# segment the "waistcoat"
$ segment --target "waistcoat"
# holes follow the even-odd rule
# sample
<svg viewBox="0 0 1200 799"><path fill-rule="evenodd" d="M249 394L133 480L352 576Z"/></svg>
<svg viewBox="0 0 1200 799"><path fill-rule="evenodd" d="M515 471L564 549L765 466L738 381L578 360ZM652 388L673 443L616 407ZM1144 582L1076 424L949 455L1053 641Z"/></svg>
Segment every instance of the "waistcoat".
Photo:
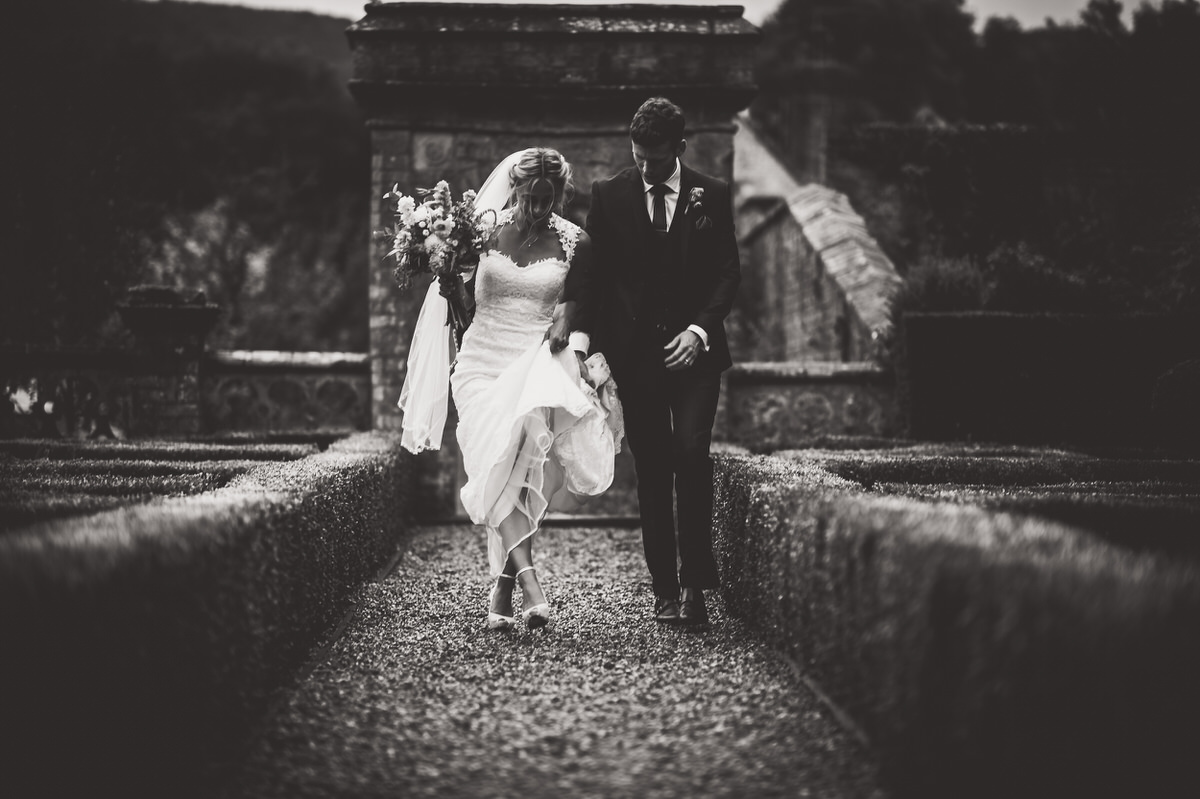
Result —
<svg viewBox="0 0 1200 799"><path fill-rule="evenodd" d="M653 232L649 233L651 244L650 248L649 271L646 281L647 292L644 313L652 324L666 323L672 335L687 327L678 304L682 298L683 263L681 246L683 225L686 224L679 207L667 233Z"/></svg>

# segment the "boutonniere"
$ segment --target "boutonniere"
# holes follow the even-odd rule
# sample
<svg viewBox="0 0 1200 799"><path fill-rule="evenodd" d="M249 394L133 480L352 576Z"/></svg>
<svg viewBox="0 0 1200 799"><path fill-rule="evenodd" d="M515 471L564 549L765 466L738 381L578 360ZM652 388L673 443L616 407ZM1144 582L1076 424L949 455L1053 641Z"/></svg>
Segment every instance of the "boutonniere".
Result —
<svg viewBox="0 0 1200 799"><path fill-rule="evenodd" d="M693 187L690 191L688 203L685 214L696 217L694 225L696 229L701 230L711 228L713 224L712 220L704 213L703 201L704 189L701 187Z"/></svg>

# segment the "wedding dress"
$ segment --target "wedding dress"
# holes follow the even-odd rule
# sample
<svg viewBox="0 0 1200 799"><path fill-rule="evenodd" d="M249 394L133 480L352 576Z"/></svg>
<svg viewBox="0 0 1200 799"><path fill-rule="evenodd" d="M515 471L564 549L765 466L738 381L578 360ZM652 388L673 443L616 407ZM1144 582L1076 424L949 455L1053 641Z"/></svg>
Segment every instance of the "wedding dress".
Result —
<svg viewBox="0 0 1200 799"><path fill-rule="evenodd" d="M612 485L614 460L623 434L623 418L615 387L602 354L591 355L586 364L596 389L582 379L576 355L569 347L553 355L546 337L582 229L556 214L550 217L564 256L543 259L521 267L505 253L490 249L482 255L474 275L476 311L466 332L449 382L459 418L457 437L468 479L459 495L472 522L486 526L492 576L500 574L508 555L496 528L515 511L525 527L521 541L537 532L555 497L547 496L547 485L562 485L571 496L596 496ZM500 213L499 224L512 223L512 209Z"/></svg>

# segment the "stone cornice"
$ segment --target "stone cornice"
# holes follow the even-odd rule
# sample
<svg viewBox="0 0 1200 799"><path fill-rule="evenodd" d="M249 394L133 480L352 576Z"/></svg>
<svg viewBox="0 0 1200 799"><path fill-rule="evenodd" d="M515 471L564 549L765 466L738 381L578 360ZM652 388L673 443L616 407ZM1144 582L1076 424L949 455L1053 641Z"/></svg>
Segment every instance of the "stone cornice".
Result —
<svg viewBox="0 0 1200 799"><path fill-rule="evenodd" d="M708 6L657 4L574 5L570 4L424 3L372 3L365 8L366 16L346 30L349 38L383 34L395 36L413 35L466 36L505 34L525 37L598 35L611 38L615 34L669 36L756 36L759 30L743 18L744 7L736 5Z"/></svg>
<svg viewBox="0 0 1200 799"><path fill-rule="evenodd" d="M509 113L543 106L548 102L581 105L618 99L622 104L654 94L669 94L675 101L731 115L747 105L754 95L753 52L759 30L741 17L741 6L557 5L444 3L369 4L365 17L347 30L355 64L350 89L372 119L388 108L432 117L500 106Z"/></svg>
<svg viewBox="0 0 1200 799"><path fill-rule="evenodd" d="M729 383L751 383L760 385L822 382L891 384L893 378L889 372L874 362L868 361L851 362L811 361L787 362L751 362L735 364L726 375Z"/></svg>

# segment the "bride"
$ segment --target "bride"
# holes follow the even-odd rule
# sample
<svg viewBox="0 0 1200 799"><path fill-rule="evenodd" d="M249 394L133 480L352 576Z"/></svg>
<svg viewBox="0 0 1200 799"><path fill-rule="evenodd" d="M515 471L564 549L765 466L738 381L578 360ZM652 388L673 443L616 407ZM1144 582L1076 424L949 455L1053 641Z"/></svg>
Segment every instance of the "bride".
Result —
<svg viewBox="0 0 1200 799"><path fill-rule="evenodd" d="M572 166L553 148L532 148L514 153L500 163L480 189L475 208L496 213L496 232L467 283L474 295L475 315L465 334L449 381L459 418L457 436L468 480L459 495L472 521L485 527L493 586L490 590L487 627L507 631L515 625L513 594L516 584L522 591L522 619L531 630L548 624L551 611L534 569L532 541L549 510L567 509L584 497L599 495L612 484L614 459L624 428L615 386L602 355L584 359L588 343L582 334L569 335L573 307L560 301L568 271L591 257L591 244L586 232L560 215L571 187ZM418 379L411 359L401 400L407 439L412 404L407 381ZM412 351L420 351L423 318L418 320ZM433 284L426 299L427 306L440 288ZM441 292L458 291L458 285L441 285Z"/></svg>

